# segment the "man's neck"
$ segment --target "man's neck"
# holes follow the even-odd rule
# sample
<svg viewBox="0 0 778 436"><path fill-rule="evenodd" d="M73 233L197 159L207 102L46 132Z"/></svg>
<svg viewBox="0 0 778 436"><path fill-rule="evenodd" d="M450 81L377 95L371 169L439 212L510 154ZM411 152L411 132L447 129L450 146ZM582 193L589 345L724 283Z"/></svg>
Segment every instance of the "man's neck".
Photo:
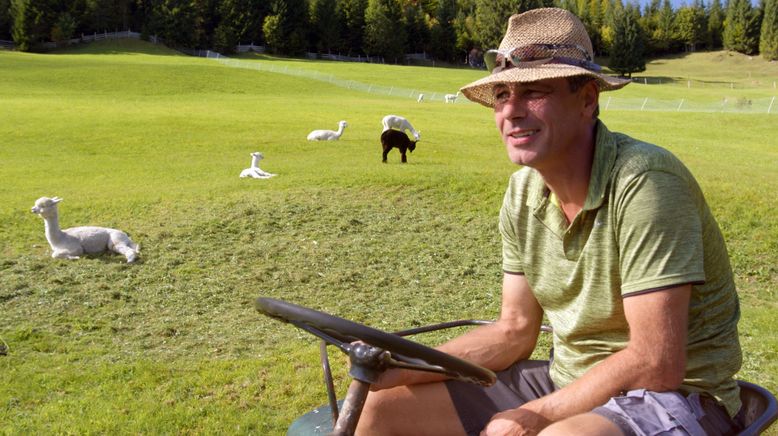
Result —
<svg viewBox="0 0 778 436"><path fill-rule="evenodd" d="M583 208L587 197L595 148L595 139L596 125L581 135L582 139L579 146L572 148L568 154L555 168L543 169L538 169L546 185L555 195L567 219L571 223L575 217Z"/></svg>

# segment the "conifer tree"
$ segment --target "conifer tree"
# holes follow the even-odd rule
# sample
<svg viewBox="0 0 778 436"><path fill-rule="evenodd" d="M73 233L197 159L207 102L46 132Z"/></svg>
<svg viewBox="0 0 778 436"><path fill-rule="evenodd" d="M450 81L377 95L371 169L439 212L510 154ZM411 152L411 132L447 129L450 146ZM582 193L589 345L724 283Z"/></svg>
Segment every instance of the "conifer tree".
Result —
<svg viewBox="0 0 778 436"><path fill-rule="evenodd" d="M778 60L778 0L766 0L764 6L764 11L761 25L760 46L759 44L760 53L766 60Z"/></svg>
<svg viewBox="0 0 778 436"><path fill-rule="evenodd" d="M740 52L746 54L753 54L758 49L758 38L756 37L757 19L749 0L730 0L727 9L726 19L724 23L723 42L725 49Z"/></svg>
<svg viewBox="0 0 778 436"><path fill-rule="evenodd" d="M311 46L316 48L319 52L326 53L330 53L335 50L340 46L340 35L341 27L340 18L336 11L336 0L312 0L311 5L311 27L311 39L310 37Z"/></svg>
<svg viewBox="0 0 778 436"><path fill-rule="evenodd" d="M30 51L39 43L48 41L50 37L50 33L56 19L56 11L53 5L49 1L41 0L11 0L11 17L13 21L12 36L18 50L25 51Z"/></svg>
<svg viewBox="0 0 778 436"><path fill-rule="evenodd" d="M364 49L369 56L382 56L385 62L397 63L403 61L406 38L405 29L400 25L402 14L398 0L369 0L365 13Z"/></svg>
<svg viewBox="0 0 778 436"><path fill-rule="evenodd" d="M663 0L662 5L657 14L656 26L652 35L651 33L649 42L650 46L650 51L654 53L662 53L671 51L673 47L676 32L675 27L675 15L669 0Z"/></svg>
<svg viewBox="0 0 778 436"><path fill-rule="evenodd" d="M697 45L705 41L707 24L705 20L705 15L704 8L698 0L693 6L684 6L679 9L676 14L676 22L677 36L680 41L684 43L687 51L695 52Z"/></svg>
<svg viewBox="0 0 778 436"><path fill-rule="evenodd" d="M363 47L365 24L365 12L368 0L338 0L337 7L337 11L342 18L341 37L346 52L350 54L359 53L364 53Z"/></svg>
<svg viewBox="0 0 778 436"><path fill-rule="evenodd" d="M12 38L11 35L12 19L11 14L11 0L0 0L0 39L5 40L9 40Z"/></svg>
<svg viewBox="0 0 778 436"><path fill-rule="evenodd" d="M410 3L404 6L402 23L397 23L404 25L406 32L406 51L412 53L419 53L424 52L428 49L430 42L430 30L425 19L423 9L417 5Z"/></svg>
<svg viewBox="0 0 778 436"><path fill-rule="evenodd" d="M623 76L631 77L632 73L645 71L645 39L641 28L638 24L639 12L635 6L629 3L623 12L617 14L614 18L614 38L612 46L611 45L609 68Z"/></svg>
<svg viewBox="0 0 778 436"><path fill-rule="evenodd" d="M456 5L456 0L440 0L439 4L431 30L430 50L433 57L442 60L451 62L455 61L456 56L457 34L454 25L457 16Z"/></svg>
<svg viewBox="0 0 778 436"><path fill-rule="evenodd" d="M707 24L707 43L709 49L717 49L722 47L723 41L723 25L725 17L722 8L720 0L713 0L707 13L708 17Z"/></svg>
<svg viewBox="0 0 778 436"><path fill-rule="evenodd" d="M552 2L549 0L477 0L475 12L475 31L482 48L496 48L499 44L506 29L508 19L511 15L537 8L551 6Z"/></svg>

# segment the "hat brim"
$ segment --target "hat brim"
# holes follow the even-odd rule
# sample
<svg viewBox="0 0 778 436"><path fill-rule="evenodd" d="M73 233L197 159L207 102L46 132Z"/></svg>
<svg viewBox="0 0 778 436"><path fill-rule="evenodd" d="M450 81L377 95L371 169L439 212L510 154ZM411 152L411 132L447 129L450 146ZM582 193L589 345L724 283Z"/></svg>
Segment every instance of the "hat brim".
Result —
<svg viewBox="0 0 778 436"><path fill-rule="evenodd" d="M593 77L597 82L600 91L609 91L620 89L632 81L628 79L620 78L594 72L577 66L562 64L545 64L524 68L518 67L510 68L483 78L464 86L460 89L464 96L472 101L488 107L494 107L493 89L496 84L523 83L533 82L546 79L570 77L582 75Z"/></svg>

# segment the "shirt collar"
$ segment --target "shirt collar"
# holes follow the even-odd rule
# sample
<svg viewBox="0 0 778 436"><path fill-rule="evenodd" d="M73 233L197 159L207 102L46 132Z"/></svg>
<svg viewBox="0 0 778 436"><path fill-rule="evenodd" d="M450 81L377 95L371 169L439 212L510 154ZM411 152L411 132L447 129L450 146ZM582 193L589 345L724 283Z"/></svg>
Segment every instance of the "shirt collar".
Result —
<svg viewBox="0 0 778 436"><path fill-rule="evenodd" d="M604 200L611 172L617 156L617 146L613 135L599 119L595 127L595 143L594 154L587 196L582 210L592 210L600 207ZM527 204L537 208L548 200L549 190L538 173L532 169L536 176L531 179L531 183L536 186L530 188L530 192Z"/></svg>
<svg viewBox="0 0 778 436"><path fill-rule="evenodd" d="M596 137L594 154L587 196L582 210L592 210L600 207L605 199L606 191L610 178L611 172L615 162L617 154L617 146L613 135L602 122L598 120L596 127Z"/></svg>

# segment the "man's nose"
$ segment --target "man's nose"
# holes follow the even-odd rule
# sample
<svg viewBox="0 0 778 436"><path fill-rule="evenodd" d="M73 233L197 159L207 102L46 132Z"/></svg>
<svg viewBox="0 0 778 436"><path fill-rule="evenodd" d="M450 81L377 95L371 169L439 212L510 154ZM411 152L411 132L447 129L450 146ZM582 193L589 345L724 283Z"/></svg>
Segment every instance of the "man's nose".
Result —
<svg viewBox="0 0 778 436"><path fill-rule="evenodd" d="M515 93L512 92L509 97L502 106L501 110L504 117L507 118L524 118L527 114L527 101Z"/></svg>

